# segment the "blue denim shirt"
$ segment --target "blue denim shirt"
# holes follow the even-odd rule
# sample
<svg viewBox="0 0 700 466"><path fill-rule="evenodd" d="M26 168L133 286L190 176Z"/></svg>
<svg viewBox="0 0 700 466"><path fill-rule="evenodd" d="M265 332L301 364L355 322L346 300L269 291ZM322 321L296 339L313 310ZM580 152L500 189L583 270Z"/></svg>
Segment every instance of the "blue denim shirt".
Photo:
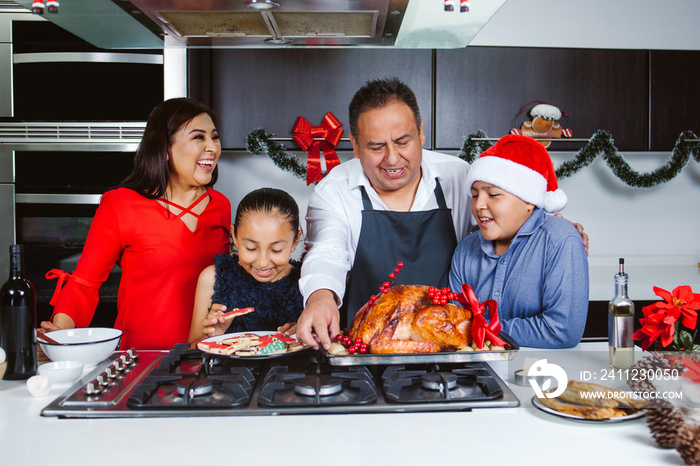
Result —
<svg viewBox="0 0 700 466"><path fill-rule="evenodd" d="M474 290L480 302L490 299L496 300L503 330L522 346L545 348L563 348L576 346L582 337L587 317L589 289L588 264L580 234L570 222L564 219L546 215L541 209L536 208L514 237L507 251L501 256L494 254L492 242L483 239L480 232L475 232L463 239L457 247L453 256L450 275L451 290L460 291L463 283L468 283Z"/></svg>

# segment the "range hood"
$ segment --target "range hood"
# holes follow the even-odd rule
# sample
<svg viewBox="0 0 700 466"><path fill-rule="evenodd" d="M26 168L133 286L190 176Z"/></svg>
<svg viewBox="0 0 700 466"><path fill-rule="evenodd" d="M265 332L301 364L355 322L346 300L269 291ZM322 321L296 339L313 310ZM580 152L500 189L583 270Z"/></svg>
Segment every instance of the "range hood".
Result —
<svg viewBox="0 0 700 466"><path fill-rule="evenodd" d="M447 11L444 0L165 0L71 0L61 2L58 14L44 13L45 18L96 46L107 49L130 48L162 48L164 44L194 48L340 47L456 48L464 48L507 0L468 0L468 11L461 12L459 0L452 11ZM14 0L25 8L31 9L33 0ZM260 9L267 5L273 9Z"/></svg>

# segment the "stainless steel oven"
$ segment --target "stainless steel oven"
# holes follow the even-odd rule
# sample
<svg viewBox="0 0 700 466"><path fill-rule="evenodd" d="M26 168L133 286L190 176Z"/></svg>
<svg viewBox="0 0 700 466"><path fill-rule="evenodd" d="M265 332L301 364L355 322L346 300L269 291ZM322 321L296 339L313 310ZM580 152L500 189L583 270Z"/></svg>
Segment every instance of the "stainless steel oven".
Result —
<svg viewBox="0 0 700 466"><path fill-rule="evenodd" d="M8 270L8 245L17 243L25 245L25 264L28 277L37 289L37 320L46 320L52 311L49 303L57 280L46 280L45 273L55 267L69 272L73 271L79 258L93 217L101 196L107 190L115 186L130 173L135 152L146 124L128 122L120 123L0 123L0 213L2 220L0 227L0 270ZM116 314L117 293L121 273L117 266L100 290L100 302L93 325L112 326Z"/></svg>

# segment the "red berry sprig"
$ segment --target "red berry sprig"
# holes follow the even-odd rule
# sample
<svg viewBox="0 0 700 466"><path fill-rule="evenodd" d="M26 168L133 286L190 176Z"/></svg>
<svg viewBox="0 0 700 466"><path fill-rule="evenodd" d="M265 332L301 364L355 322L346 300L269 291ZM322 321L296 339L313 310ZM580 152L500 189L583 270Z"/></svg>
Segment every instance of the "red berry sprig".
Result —
<svg viewBox="0 0 700 466"><path fill-rule="evenodd" d="M363 354L367 353L368 349L367 344L364 343L361 338L357 338L353 341L345 331L345 335L340 334L336 336L336 341L344 345L350 354L358 353ZM389 275L390 282L388 281L383 283L380 287L380 292L386 294L395 281L396 277L401 271L404 264L403 262L398 262L397 265ZM372 295L369 300L368 308L374 304L379 297L376 295Z"/></svg>
<svg viewBox="0 0 700 466"><path fill-rule="evenodd" d="M450 301L454 300L457 296L457 293L453 293L450 288L446 288L438 289L432 286L430 286L428 290L428 297L433 298L433 305L446 305Z"/></svg>
<svg viewBox="0 0 700 466"><path fill-rule="evenodd" d="M368 349L367 345L363 342L362 338L357 338L353 341L349 336L338 335L335 340L345 346L350 354L353 354L357 352L363 354L367 353Z"/></svg>
<svg viewBox="0 0 700 466"><path fill-rule="evenodd" d="M402 267L404 266L404 262L398 262L396 268L389 274L389 278L392 282L384 282L380 287L380 292L384 294L388 293L389 289L393 284L395 280L397 275L401 272ZM376 295L372 295L369 300L368 308L372 306L379 297Z"/></svg>

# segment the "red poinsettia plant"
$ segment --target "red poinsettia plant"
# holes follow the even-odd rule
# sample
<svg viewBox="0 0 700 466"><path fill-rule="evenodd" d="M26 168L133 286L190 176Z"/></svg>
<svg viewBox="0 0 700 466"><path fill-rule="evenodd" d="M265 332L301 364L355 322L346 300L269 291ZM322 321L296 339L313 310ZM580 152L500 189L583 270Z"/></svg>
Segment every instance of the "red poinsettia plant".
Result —
<svg viewBox="0 0 700 466"><path fill-rule="evenodd" d="M657 287L653 287L654 293L664 300L645 307L642 310L644 317L640 318L641 328L633 333L632 338L639 341L643 350L686 351L700 351L700 345L694 345L694 339L697 329L698 310L700 310L700 294L694 293L689 285L675 287L672 293Z"/></svg>

